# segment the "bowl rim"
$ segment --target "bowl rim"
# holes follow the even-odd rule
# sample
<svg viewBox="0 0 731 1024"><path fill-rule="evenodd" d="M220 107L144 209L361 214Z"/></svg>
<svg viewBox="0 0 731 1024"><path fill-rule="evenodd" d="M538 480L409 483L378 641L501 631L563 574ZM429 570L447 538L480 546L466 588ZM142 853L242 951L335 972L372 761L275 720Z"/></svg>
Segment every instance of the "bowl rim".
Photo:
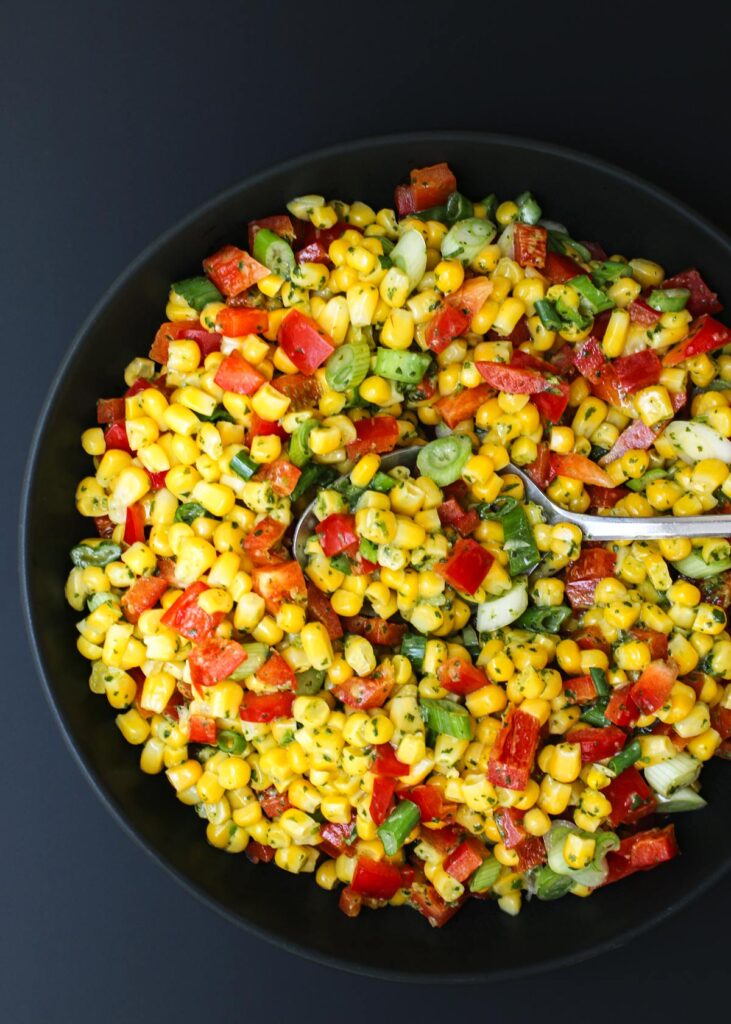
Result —
<svg viewBox="0 0 731 1024"><path fill-rule="evenodd" d="M75 744L71 730L61 710L35 636L36 611L31 600L28 567L31 559L27 523L41 442L47 422L68 369L106 305L148 259L190 225L231 198L265 181L272 174L296 172L316 160L337 157L346 153L371 151L379 147L406 144L435 146L458 142L490 145L552 156L595 170L657 200L676 211L731 254L731 238L708 219L668 191L603 158L551 142L503 133L455 130L430 130L392 133L346 140L315 150L303 152L255 172L211 196L154 238L112 281L77 330L56 371L42 403L30 444L22 483L18 539L20 590L22 611L33 660L49 706L66 743L87 782L127 835L190 894L233 924L293 954L320 965L371 978L399 982L442 984L474 984L525 977L576 964L617 948L670 917L718 881L731 869L731 852L714 870L693 884L660 911L619 934L579 952L560 955L534 964L496 970L453 972L445 975L365 965L349 957L346 949L341 956L315 951L304 941L286 939L265 927L245 919L181 872L135 829L104 782Z"/></svg>

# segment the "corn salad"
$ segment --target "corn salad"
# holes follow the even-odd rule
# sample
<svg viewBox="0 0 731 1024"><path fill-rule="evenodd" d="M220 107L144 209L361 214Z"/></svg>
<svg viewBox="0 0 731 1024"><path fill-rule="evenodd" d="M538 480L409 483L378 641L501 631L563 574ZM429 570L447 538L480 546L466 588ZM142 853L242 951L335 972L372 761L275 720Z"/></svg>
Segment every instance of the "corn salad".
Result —
<svg viewBox="0 0 731 1024"><path fill-rule="evenodd" d="M77 649L91 664L90 689L110 701L123 739L138 748L141 771L166 775L178 799L203 818L209 844L294 873L312 873L321 889L339 889L341 910L409 905L440 927L471 897L488 898L514 916L524 899L580 896L671 859L679 852L670 814L704 807L698 780L704 761L731 754L731 544L705 537L583 545L581 531L570 523L548 525L508 463L520 465L556 504L568 510L622 516L690 515L731 509L731 331L714 317L722 305L695 268L669 277L657 262L607 252L546 221L533 194L469 201L446 164L412 170L409 183L396 188L394 209L306 194L289 201L285 212L251 222L245 249L229 243L202 261L204 274L173 283L152 348L125 367L123 396L98 400L97 420L80 439L93 464L76 489L76 507L92 528L72 552L65 596L79 615ZM314 497L317 524L300 566L291 553L289 527ZM383 470L382 454L412 444L420 447L416 469Z"/></svg>

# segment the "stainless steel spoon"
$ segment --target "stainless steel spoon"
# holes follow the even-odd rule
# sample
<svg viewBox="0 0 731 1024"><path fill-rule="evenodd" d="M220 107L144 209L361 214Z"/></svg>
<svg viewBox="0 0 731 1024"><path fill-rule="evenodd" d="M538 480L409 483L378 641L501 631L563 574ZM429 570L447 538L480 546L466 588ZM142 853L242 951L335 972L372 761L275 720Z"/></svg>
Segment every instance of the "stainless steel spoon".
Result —
<svg viewBox="0 0 731 1024"><path fill-rule="evenodd" d="M522 469L511 463L505 468L523 481L526 499L543 508L547 524L572 523L580 528L585 540L598 541L625 540L652 540L671 537L731 537L731 515L711 515L680 517L669 516L637 517L602 516L568 511L553 503ZM314 512L314 500L301 516L295 528L293 540L294 557L302 564L306 562L305 547L308 539L314 532L318 522ZM381 470L388 471L401 464L413 470L420 447L414 446L382 455Z"/></svg>

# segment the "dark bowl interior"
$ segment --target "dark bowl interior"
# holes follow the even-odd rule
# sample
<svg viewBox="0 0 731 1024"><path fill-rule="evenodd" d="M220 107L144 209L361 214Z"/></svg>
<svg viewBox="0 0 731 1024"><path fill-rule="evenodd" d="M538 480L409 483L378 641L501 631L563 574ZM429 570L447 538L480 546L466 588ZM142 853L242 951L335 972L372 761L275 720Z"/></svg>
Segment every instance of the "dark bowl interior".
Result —
<svg viewBox="0 0 731 1024"><path fill-rule="evenodd" d="M89 467L78 441L81 431L94 421L96 396L118 393L123 368L132 356L145 352L160 322L170 281L197 272L202 257L224 243L245 240L248 219L280 210L290 196L311 192L367 200L375 206L391 205L393 187L413 167L447 159L466 194L476 196L492 191L507 197L529 188L541 198L547 215L568 224L577 238L601 239L608 251L653 257L673 271L697 264L717 287L731 278L731 243L702 218L649 185L599 161L550 146L510 138L471 134L434 133L383 138L348 144L288 162L227 191L154 243L114 285L84 325L59 371L36 435L27 477L22 540L23 578L31 638L47 691L69 743L86 774L121 823L188 888L231 919L293 951L333 965L378 976L430 980L483 980L581 959L618 943L634 932L664 917L722 874L729 862L728 822L731 811L731 787L723 787L718 763L704 771L704 790L710 801L706 810L677 819L683 857L654 872L632 878L589 899L567 898L551 904L528 903L518 918L510 918L489 905L473 901L442 931L432 930L417 913L394 909L349 920L337 910L337 895L320 890L311 878L297 878L270 867L254 867L243 857L227 857L206 845L202 821L175 800L164 777L146 778L137 769L138 752L121 741L110 707L87 689L88 664L74 652L76 614L64 603L63 582L69 567L68 551L85 529L73 506L75 485Z"/></svg>

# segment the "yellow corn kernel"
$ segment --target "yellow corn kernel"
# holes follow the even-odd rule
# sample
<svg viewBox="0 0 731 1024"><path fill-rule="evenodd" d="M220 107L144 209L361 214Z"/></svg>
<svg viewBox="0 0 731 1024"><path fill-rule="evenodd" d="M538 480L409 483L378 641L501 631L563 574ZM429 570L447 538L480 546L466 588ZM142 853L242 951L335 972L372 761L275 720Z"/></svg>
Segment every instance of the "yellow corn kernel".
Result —
<svg viewBox="0 0 731 1024"><path fill-rule="evenodd" d="M320 670L328 669L334 658L331 641L327 632L320 622L306 624L301 631L302 644L311 666Z"/></svg>
<svg viewBox="0 0 731 1024"><path fill-rule="evenodd" d="M715 753L721 742L721 737L717 730L710 728L691 739L686 749L693 756L703 762L709 760Z"/></svg>
<svg viewBox="0 0 731 1024"><path fill-rule="evenodd" d="M652 261L641 258L630 259L629 265L632 269L634 279L644 288L658 287L664 279L665 275L664 269L658 264Z"/></svg>

